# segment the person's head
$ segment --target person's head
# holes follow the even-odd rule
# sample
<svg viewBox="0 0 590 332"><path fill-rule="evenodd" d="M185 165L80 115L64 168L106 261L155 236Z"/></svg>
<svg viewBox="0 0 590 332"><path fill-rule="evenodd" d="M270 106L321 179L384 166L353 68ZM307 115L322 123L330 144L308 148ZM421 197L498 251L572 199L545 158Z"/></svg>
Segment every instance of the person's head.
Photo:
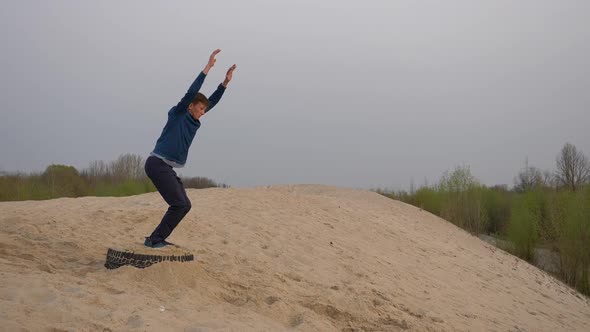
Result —
<svg viewBox="0 0 590 332"><path fill-rule="evenodd" d="M206 96L201 93L197 93L197 94L193 100L189 105L188 109L193 118L198 119L204 114L206 109L208 105L208 100Z"/></svg>

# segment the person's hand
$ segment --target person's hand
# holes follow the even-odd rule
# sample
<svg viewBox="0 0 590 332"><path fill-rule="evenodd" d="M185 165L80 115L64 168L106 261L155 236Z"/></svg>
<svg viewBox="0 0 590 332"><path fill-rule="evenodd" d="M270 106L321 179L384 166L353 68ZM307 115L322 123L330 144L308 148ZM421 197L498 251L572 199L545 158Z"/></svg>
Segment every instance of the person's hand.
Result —
<svg viewBox="0 0 590 332"><path fill-rule="evenodd" d="M228 70L226 74L225 81L224 79L223 86L226 87L227 87L227 85L231 80L233 76L233 71L235 70L236 66L236 64L233 64Z"/></svg>
<svg viewBox="0 0 590 332"><path fill-rule="evenodd" d="M217 49L213 51L209 58L208 62L203 71L206 74L208 74L208 72L214 65L216 61L215 57L221 50L219 49Z"/></svg>

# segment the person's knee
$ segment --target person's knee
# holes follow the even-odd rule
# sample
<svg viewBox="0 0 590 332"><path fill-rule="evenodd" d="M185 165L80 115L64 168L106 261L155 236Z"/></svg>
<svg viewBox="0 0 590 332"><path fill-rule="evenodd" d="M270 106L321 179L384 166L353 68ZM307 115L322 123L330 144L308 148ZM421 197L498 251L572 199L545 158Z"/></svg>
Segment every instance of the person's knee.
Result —
<svg viewBox="0 0 590 332"><path fill-rule="evenodd" d="M191 210L192 206L191 201L187 199L188 200L183 200L179 206L179 207L185 214L187 213Z"/></svg>
<svg viewBox="0 0 590 332"><path fill-rule="evenodd" d="M186 212L190 211L191 207L192 207L191 202L186 200L181 200L183 201L179 201L170 205L170 208L174 209L174 210Z"/></svg>
<svg viewBox="0 0 590 332"><path fill-rule="evenodd" d="M190 203L190 200L186 200L184 207L184 208L187 214L191 209L192 207L191 201Z"/></svg>

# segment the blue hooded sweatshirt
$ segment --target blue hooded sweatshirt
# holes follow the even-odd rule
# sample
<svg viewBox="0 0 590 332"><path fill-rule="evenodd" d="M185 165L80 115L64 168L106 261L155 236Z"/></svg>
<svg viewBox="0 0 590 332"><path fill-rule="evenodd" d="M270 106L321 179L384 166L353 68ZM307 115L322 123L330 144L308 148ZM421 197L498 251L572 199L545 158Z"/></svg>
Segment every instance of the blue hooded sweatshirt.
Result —
<svg viewBox="0 0 590 332"><path fill-rule="evenodd" d="M195 135L201 124L198 119L194 119L188 110L188 106L194 99L205 79L206 74L201 72L189 88L187 92L177 105L171 108L168 113L168 120L161 134L151 155L158 157L168 164L173 167L183 167L186 162L189 149ZM221 83L212 95L208 99L209 101L205 113L211 110L219 101L224 94L225 88Z"/></svg>

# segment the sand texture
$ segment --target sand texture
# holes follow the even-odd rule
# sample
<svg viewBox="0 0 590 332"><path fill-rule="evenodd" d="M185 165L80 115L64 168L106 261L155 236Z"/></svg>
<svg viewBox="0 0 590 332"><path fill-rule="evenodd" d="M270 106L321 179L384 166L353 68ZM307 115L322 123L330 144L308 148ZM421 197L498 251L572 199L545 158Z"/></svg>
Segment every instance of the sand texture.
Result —
<svg viewBox="0 0 590 332"><path fill-rule="evenodd" d="M124 248L137 245L158 223L167 206L158 193L121 198L67 198L44 201L10 202L0 203L0 329L6 331L419 331L590 331L590 305L587 299L537 268L494 247L435 216L412 206L386 198L372 192L316 185L283 186L253 188L187 190L194 207L169 239L195 254L195 261L187 263L160 263L143 270L127 266L108 271L103 266L107 247Z"/></svg>

